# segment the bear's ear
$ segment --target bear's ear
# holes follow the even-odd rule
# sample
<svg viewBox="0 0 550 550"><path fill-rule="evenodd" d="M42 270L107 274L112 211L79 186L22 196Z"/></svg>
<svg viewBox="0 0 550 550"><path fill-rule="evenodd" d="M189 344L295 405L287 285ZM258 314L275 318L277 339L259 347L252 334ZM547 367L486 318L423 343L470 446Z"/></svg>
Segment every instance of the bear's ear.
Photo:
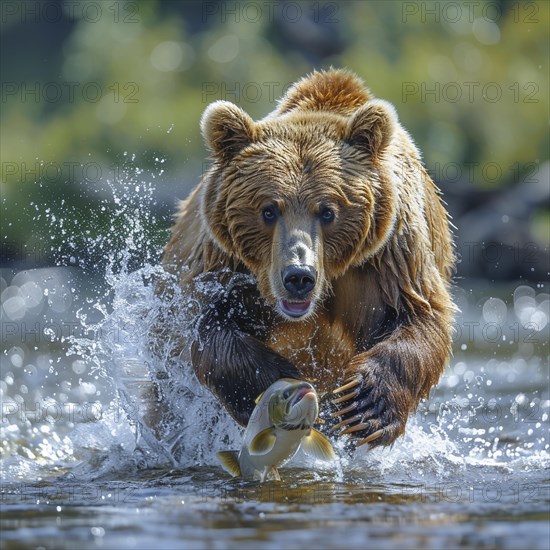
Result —
<svg viewBox="0 0 550 550"><path fill-rule="evenodd" d="M250 116L237 106L227 101L218 100L208 106L202 116L200 125L202 134L207 146L215 156L223 160L228 160L244 147L253 141L256 133L255 123Z"/></svg>
<svg viewBox="0 0 550 550"><path fill-rule="evenodd" d="M394 134L398 124L397 119L397 115L393 106L384 100L376 99L369 101L362 106L354 113L349 121L347 131L347 141L351 144L367 151L374 157L378 157L383 152L390 142Z"/></svg>

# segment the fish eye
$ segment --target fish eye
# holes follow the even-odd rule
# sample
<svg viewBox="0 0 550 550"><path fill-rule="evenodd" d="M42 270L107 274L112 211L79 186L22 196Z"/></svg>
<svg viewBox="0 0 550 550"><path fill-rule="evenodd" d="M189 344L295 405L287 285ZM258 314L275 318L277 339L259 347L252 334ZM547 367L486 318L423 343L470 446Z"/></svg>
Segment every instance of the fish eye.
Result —
<svg viewBox="0 0 550 550"><path fill-rule="evenodd" d="M292 390L288 389L283 392L283 397L284 399L288 399L291 395L291 391Z"/></svg>
<svg viewBox="0 0 550 550"><path fill-rule="evenodd" d="M329 224L333 222L335 218L335 215L334 210L329 207L325 206L324 206L320 208L319 217L322 223Z"/></svg>
<svg viewBox="0 0 550 550"><path fill-rule="evenodd" d="M264 221L269 224L273 223L277 218L277 212L274 206L266 206L262 211L262 216Z"/></svg>

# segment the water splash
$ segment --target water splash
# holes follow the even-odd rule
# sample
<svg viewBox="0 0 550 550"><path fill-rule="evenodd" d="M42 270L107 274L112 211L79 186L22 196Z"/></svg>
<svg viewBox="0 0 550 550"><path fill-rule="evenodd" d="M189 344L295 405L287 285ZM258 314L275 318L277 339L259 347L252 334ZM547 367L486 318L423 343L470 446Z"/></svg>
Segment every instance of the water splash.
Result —
<svg viewBox="0 0 550 550"><path fill-rule="evenodd" d="M128 450L134 462L137 456L140 465L149 467L162 464L185 466L210 463L219 442L236 445L241 432L210 393L198 383L190 367L189 358L185 351L181 353L181 341L189 338L188 333L193 330L192 308L179 307L189 301L170 277L158 264L161 248L154 248L154 240L148 233L156 223L151 216L154 198L154 186L129 176L121 193L112 187L112 203L116 205L110 232L91 241L87 249L103 251L107 250L105 272L106 291L92 306L101 316L92 323L85 312L79 312L78 317L87 337L71 337L69 353L85 358L101 376L114 385L117 396L116 408L124 411L129 424L135 435L135 446ZM170 300L155 293L156 283L162 282L172 287ZM162 318L162 331L169 335L161 344L153 342L152 333L159 325ZM135 257L141 258L142 267L135 269ZM111 421L113 414L112 405L109 411ZM121 234L115 222L124 229ZM165 403L171 403L169 409L164 408ZM108 469L103 463L102 470Z"/></svg>
<svg viewBox="0 0 550 550"><path fill-rule="evenodd" d="M115 184L108 181L98 214L80 228L73 211L58 212L48 206L36 215L47 216L63 243L55 246L61 263L75 268L42 269L19 273L9 283L2 278L3 315L15 325L28 328L39 321L42 336L36 343L14 335L2 356L4 366L0 389L2 396L2 475L7 479L56 475L70 470L74 476L97 477L142 467L214 465L216 450L240 447L242 432L209 392L198 383L190 366L188 352L179 345L193 329L193 304L157 263L168 232L156 230L154 186L145 181L143 170L129 167ZM388 449L362 450L348 458L341 442L336 445L342 459L332 470L341 478L368 473L369 479L391 476L400 480L448 477L471 468L535 469L548 466L548 436L546 432L550 402L546 386L544 330L548 328L550 296L541 289L520 284L509 301L504 297L485 297L473 307L467 296L459 296L464 317L458 349L477 350L477 356L458 355L429 402L422 404L417 415L410 419L405 436ZM313 467L322 475L329 470L300 453L290 464ZM482 321L479 343L465 336L472 316ZM155 294L155 282L162 280L174 291L169 299ZM153 352L152 333L160 322L166 336ZM92 293L82 291L83 281L99 270ZM97 235L89 228L100 221L106 231ZM485 362L478 359L490 348L496 355ZM498 337L497 328L508 327L507 338ZM205 281L203 290L206 295L215 291Z"/></svg>

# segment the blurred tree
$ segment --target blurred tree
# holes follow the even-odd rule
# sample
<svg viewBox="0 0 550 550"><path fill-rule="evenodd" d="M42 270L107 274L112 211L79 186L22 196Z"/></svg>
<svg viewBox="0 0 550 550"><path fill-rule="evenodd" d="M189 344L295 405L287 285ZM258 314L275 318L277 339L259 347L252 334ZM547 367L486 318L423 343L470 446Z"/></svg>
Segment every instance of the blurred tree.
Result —
<svg viewBox="0 0 550 550"><path fill-rule="evenodd" d="M24 242L51 232L50 222L27 207L31 202L73 212L90 231L106 231L109 213L97 214L105 178L115 179L121 165L135 154L135 163L155 175L161 213L171 211L174 197L184 197L203 170L205 151L197 126L205 105L219 98L233 101L258 118L269 112L288 85L316 67L345 66L358 73L377 96L393 101L403 122L423 150L428 169L444 190L460 230L461 218L499 197L511 197L499 204L509 221L503 224L501 211L493 213L491 239L513 234L522 239L533 239L547 247L548 209L543 164L548 158L548 2L287 2L203 2L145 0L132 2L48 2L50 12L33 13L35 2L8 3L19 8L16 14L2 7L1 79L2 233L5 242ZM526 192L507 192L518 187Z"/></svg>

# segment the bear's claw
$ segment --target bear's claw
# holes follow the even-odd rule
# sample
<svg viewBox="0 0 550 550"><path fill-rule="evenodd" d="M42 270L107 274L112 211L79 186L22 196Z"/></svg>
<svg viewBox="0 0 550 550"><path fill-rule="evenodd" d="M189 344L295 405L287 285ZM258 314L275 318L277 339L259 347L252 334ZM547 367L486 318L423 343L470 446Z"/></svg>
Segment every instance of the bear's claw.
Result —
<svg viewBox="0 0 550 550"><path fill-rule="evenodd" d="M379 438L383 435L385 430L384 429L380 429L360 441L356 444L356 447L359 447L363 445L371 442Z"/></svg>
<svg viewBox="0 0 550 550"><path fill-rule="evenodd" d="M333 418L339 416L341 416L358 408L358 404L355 400L352 404L345 408L335 412L334 412L329 415Z"/></svg>
<svg viewBox="0 0 550 550"><path fill-rule="evenodd" d="M362 387L358 387L357 389L343 396L336 399L332 400L332 403L336 404L344 402L355 397L360 393Z"/></svg>
<svg viewBox="0 0 550 550"><path fill-rule="evenodd" d="M334 394L343 392L353 388L360 384L361 384L362 380L361 377L351 377L351 381L348 382L342 386L338 388L333 391Z"/></svg>
<svg viewBox="0 0 550 550"><path fill-rule="evenodd" d="M367 371L361 374L356 374L332 393L348 392L331 401L337 406L343 404L342 408L332 413L331 417L339 417L339 422L331 427L331 431L341 430L337 436L348 435L354 440L359 442L354 446L358 447L369 443L372 447L391 444L404 431L406 416L399 413L385 397L392 393L380 383L380 379L375 379L373 372Z"/></svg>
<svg viewBox="0 0 550 550"><path fill-rule="evenodd" d="M339 435L343 435L352 433L354 432L363 430L369 427L369 424L363 423L361 422L353 426L351 426L342 431ZM359 416L361 415L356 415Z"/></svg>
<svg viewBox="0 0 550 550"><path fill-rule="evenodd" d="M330 428L330 431L335 431L347 425L362 419L362 414L358 414L340 422Z"/></svg>

